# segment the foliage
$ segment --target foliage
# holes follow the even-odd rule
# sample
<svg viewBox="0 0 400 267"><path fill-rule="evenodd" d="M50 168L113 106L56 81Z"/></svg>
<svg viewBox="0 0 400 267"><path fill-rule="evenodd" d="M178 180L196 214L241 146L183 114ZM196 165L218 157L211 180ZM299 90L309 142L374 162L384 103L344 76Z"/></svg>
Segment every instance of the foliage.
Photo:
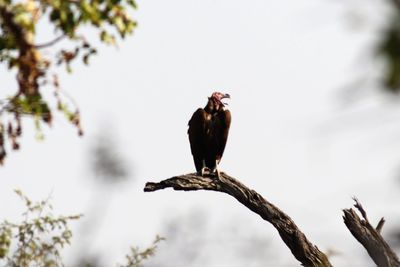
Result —
<svg viewBox="0 0 400 267"><path fill-rule="evenodd" d="M104 44L117 45L117 35L122 39L131 34L136 26L136 22L130 17L129 12L136 8L135 0L24 0L20 1L0 0L0 62L6 65L11 72L16 72L16 93L0 103L0 164L6 156L5 140L8 139L13 149L19 149L18 139L22 133L21 116L26 116L33 119L38 130L43 123L50 125L53 117L50 102L43 97L43 89L46 85L54 88L54 101L58 110L65 114L66 118L77 127L80 135L83 133L80 124L80 115L76 104L73 110L69 107L66 95L62 93L55 67L60 65L64 66L68 72L72 71L71 63L80 58L83 63L87 65L91 56L97 53L96 48L82 35L82 27L92 29L98 34L99 40ZM46 43L37 44L36 37L39 30L40 21L47 21L54 30L54 39ZM68 48L54 48L59 41L67 41ZM41 52L46 48L53 48L52 55Z"/></svg>
<svg viewBox="0 0 400 267"><path fill-rule="evenodd" d="M146 249L141 251L139 248L135 247L131 247L131 249L130 254L126 255L126 263L124 264L119 264L116 266L121 267L140 267L142 266L142 262L147 259L154 255L157 248L158 243L161 241L165 240L165 238L158 236L156 236L156 238L153 242L153 243L150 247Z"/></svg>
<svg viewBox="0 0 400 267"><path fill-rule="evenodd" d="M396 0L392 0L394 14L390 19L388 26L384 32L383 36L380 38L378 46L378 51L384 61L385 67L385 71L383 74L383 85L386 90L395 93L400 93L400 1Z"/></svg>
<svg viewBox="0 0 400 267"><path fill-rule="evenodd" d="M64 266L60 254L61 249L66 245L70 243L72 233L68 225L70 221L79 219L82 215L64 216L55 216L51 213L52 207L48 199L38 202L33 202L19 190L14 190L25 203L26 210L23 214L23 220L18 223L13 223L5 221L0 224L0 263L5 263L5 266L14 267L25 267L34 266L53 267Z"/></svg>
<svg viewBox="0 0 400 267"><path fill-rule="evenodd" d="M22 214L22 221L15 223L6 220L0 223L0 265L10 267L62 267L64 264L61 255L61 250L67 245L69 245L72 237L72 232L68 226L71 221L80 219L83 215L61 216L54 216L52 213L52 206L47 199L35 203L19 190L15 190L16 194L21 198L25 205L26 209ZM136 247L131 247L130 252L126 257L126 263L116 265L119 267L141 267L144 260L154 256L158 243L166 239L157 235L151 246L143 250ZM96 266L96 264L88 262L84 266Z"/></svg>
<svg viewBox="0 0 400 267"><path fill-rule="evenodd" d="M379 48L379 52L383 57L385 61L386 67L384 78L384 87L393 92L398 92L400 89L400 9L398 13L393 19L386 31Z"/></svg>
<svg viewBox="0 0 400 267"><path fill-rule="evenodd" d="M129 172L128 165L126 160L117 149L116 138L113 138L113 133L109 129L113 127L104 127L100 132L92 146L88 157L90 160L89 165L91 170L97 179L103 184L110 185L119 183L127 180L132 177Z"/></svg>

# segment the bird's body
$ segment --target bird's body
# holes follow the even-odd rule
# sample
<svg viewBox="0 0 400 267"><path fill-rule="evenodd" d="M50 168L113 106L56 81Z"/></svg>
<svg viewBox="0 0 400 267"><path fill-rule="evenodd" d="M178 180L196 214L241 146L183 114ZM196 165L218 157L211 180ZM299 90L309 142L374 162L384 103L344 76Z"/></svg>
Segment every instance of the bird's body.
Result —
<svg viewBox="0 0 400 267"><path fill-rule="evenodd" d="M203 175L206 169L208 169L212 172L216 171L219 176L218 166L223 154L227 140L231 121L231 115L229 110L225 109L225 105L220 101L224 98L230 98L229 94L224 94L216 92L208 99L207 105L203 108L197 109L192 116L188 124L189 126L188 132L191 150L193 157L197 173Z"/></svg>

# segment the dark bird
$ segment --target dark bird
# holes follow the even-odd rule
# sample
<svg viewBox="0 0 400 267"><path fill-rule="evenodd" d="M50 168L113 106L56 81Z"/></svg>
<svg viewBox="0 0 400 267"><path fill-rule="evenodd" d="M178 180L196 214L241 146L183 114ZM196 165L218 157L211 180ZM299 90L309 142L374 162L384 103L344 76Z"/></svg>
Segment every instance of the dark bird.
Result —
<svg viewBox="0 0 400 267"><path fill-rule="evenodd" d="M226 103L221 102L225 98L230 98L230 94L225 94L218 92L214 92L208 99L207 105L203 108L198 108L192 116L188 124L189 126L188 132L191 150L198 175L204 176L206 169L211 173L217 173L218 177L220 176L218 165L222 157L226 145L231 121L231 112L225 108Z"/></svg>

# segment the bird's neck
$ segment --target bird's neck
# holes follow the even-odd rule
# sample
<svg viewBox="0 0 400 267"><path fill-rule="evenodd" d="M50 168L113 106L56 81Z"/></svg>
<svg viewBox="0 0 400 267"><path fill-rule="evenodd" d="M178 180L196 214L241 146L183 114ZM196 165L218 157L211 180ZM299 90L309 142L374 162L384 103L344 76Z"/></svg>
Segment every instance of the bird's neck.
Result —
<svg viewBox="0 0 400 267"><path fill-rule="evenodd" d="M224 109L224 106L221 101L211 98L209 98L209 99L206 106L205 106L204 110L209 113L214 113Z"/></svg>

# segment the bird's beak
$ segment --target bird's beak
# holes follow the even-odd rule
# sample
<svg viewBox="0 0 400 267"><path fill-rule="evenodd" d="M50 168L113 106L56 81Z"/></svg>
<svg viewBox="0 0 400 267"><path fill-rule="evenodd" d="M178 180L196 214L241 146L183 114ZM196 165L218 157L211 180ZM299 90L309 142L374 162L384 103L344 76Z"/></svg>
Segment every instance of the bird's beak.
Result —
<svg viewBox="0 0 400 267"><path fill-rule="evenodd" d="M231 99L230 98L230 95L227 93L223 95L222 99L227 98ZM222 105L227 105L229 104L225 102L221 102L224 104Z"/></svg>

